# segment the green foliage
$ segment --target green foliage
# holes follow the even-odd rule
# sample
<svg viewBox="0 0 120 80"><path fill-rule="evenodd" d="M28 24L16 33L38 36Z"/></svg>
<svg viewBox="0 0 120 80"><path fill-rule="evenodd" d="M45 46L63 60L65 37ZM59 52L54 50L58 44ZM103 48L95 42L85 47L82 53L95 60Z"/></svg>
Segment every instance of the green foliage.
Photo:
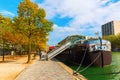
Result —
<svg viewBox="0 0 120 80"><path fill-rule="evenodd" d="M116 43L117 47L119 47L120 49L120 33L116 35Z"/></svg>
<svg viewBox="0 0 120 80"><path fill-rule="evenodd" d="M113 35L105 36L102 38L110 41L111 41L112 47L116 47L120 48L120 33L116 35Z"/></svg>
<svg viewBox="0 0 120 80"><path fill-rule="evenodd" d="M4 62L5 49L5 48L9 46L6 44L9 44L8 36L7 33L10 33L12 28L11 27L11 22L10 18L7 18L1 15L0 16L0 47L2 43L2 45L3 51L2 49L3 53L3 60Z"/></svg>
<svg viewBox="0 0 120 80"><path fill-rule="evenodd" d="M26 45L28 45L28 49L29 53L28 52L28 57L29 58L30 58L30 52L31 48L34 48L30 46L33 45L38 47L42 50L44 49L48 39L47 38L47 37L52 30L53 23L52 22L47 20L48 19L45 19L46 14L44 9L38 7L38 5L34 3L29 0L24 0L23 3L22 1L18 7L18 16L14 17L14 24L15 32L16 30L18 34L19 33L23 35L23 37L26 37L24 41L29 44ZM29 61L29 59L28 59L28 63Z"/></svg>
<svg viewBox="0 0 120 80"><path fill-rule="evenodd" d="M8 41L7 33L10 33L12 31L11 22L10 18L5 17L1 15L0 16L0 39Z"/></svg>
<svg viewBox="0 0 120 80"><path fill-rule="evenodd" d="M39 8L37 4L32 2L29 0L22 0L22 3L21 1L18 7L18 16L15 16L12 21L10 18L5 17L0 14L0 44L4 43L3 42L8 44L9 46L13 46L15 50L16 49L17 49L21 47L25 49L26 50L27 48L29 52L28 55L28 59L29 57L28 61L29 63L30 57L30 51L31 49L34 50L37 48L40 48L41 50L45 50L47 43L48 39L47 37L52 30L53 30L52 25L53 27L53 22L49 21L50 20L45 19L46 15L46 13L44 9L43 8ZM31 46L32 44L32 48Z"/></svg>
<svg viewBox="0 0 120 80"><path fill-rule="evenodd" d="M38 5L34 3L29 0L24 0L23 3L22 1L18 7L18 17L15 17L14 20L15 23L14 23L16 26L16 30L20 33L28 37L29 38L31 38L35 36L39 36L39 37L44 39L50 34L48 33L52 31L52 27L53 23L52 22L45 19L46 14L44 10L44 9L38 7Z"/></svg>

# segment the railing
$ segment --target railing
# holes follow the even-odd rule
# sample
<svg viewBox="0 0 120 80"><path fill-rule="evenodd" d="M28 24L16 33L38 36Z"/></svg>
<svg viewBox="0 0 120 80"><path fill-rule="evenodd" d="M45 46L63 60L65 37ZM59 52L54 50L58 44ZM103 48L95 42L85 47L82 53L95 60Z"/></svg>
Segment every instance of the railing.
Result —
<svg viewBox="0 0 120 80"><path fill-rule="evenodd" d="M71 46L71 42L69 42L64 45L55 49L48 53L48 59L51 59L65 50Z"/></svg>

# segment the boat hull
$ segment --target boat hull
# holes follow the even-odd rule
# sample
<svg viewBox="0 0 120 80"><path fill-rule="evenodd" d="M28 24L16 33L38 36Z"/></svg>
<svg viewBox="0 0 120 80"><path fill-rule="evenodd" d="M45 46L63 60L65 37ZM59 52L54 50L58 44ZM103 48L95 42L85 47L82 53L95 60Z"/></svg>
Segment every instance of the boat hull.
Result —
<svg viewBox="0 0 120 80"><path fill-rule="evenodd" d="M76 48L72 48L74 49L69 49L63 52L56 57L64 62L68 62L74 64L79 64L77 65L81 64L86 66L91 65L91 66L95 66L104 67L102 66L110 65L111 64L112 58L111 51L99 51L101 50L97 51L91 52L83 50Z"/></svg>
<svg viewBox="0 0 120 80"><path fill-rule="evenodd" d="M108 65L110 65L112 60L112 56L110 51L96 51L94 52L89 52L88 56L90 57L91 63L94 63L91 65L97 66L101 66L102 67Z"/></svg>

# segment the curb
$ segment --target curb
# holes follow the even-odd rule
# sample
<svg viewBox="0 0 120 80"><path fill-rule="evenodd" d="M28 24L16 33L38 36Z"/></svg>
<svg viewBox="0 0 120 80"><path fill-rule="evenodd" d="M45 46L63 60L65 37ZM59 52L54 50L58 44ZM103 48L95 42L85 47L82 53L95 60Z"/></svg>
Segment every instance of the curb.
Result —
<svg viewBox="0 0 120 80"><path fill-rule="evenodd" d="M73 75L73 70L69 67L63 63L56 59L53 60L57 61L58 64L69 73L72 75L75 80L87 80L85 77L78 73L76 74L78 75Z"/></svg>

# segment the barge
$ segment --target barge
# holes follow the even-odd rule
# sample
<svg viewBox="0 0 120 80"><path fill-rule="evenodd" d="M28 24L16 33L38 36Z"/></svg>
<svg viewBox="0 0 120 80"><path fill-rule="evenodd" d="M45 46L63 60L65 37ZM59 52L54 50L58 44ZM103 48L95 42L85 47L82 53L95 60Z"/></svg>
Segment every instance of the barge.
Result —
<svg viewBox="0 0 120 80"><path fill-rule="evenodd" d="M68 42L70 42L72 45L68 48L56 56L56 58L57 58L64 62L67 62L75 64L79 64L87 66L88 65L99 66L103 66L101 67L108 65L110 65L112 60L111 48L111 44L110 41L105 40L101 39L86 39L85 36L77 35L71 35L73 36L69 36L59 43L58 43L57 47L58 45L59 47Z"/></svg>

